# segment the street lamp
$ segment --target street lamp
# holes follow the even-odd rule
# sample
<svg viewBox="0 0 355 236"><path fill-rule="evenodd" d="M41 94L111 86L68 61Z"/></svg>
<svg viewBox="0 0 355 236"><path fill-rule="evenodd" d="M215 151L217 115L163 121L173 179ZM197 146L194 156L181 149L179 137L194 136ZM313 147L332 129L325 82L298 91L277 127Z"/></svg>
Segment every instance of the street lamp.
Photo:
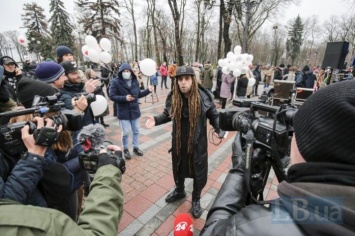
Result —
<svg viewBox="0 0 355 236"><path fill-rule="evenodd" d="M245 0L247 1L243 1L243 5L244 3L246 7L245 26L243 36L243 47L244 53L247 53L247 41L249 36L248 34L249 22L250 12L252 8L257 2L255 1Z"/></svg>
<svg viewBox="0 0 355 236"><path fill-rule="evenodd" d="M274 65L277 66L277 56L278 58L277 51L277 42L278 44L277 39L277 32L278 26L276 25L273 26L274 34Z"/></svg>

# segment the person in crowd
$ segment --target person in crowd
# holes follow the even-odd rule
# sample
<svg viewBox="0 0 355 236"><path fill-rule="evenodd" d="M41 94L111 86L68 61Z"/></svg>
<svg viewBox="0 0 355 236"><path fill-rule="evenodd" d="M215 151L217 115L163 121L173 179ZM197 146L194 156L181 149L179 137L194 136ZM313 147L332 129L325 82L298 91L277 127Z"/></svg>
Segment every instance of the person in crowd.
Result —
<svg viewBox="0 0 355 236"><path fill-rule="evenodd" d="M295 79L295 86L298 87L306 88L306 82L308 78L308 73L310 70L309 66L305 65L307 66L304 66L301 73L299 73L299 74Z"/></svg>
<svg viewBox="0 0 355 236"><path fill-rule="evenodd" d="M153 87L151 86L144 90L140 90L139 83L136 75L133 71L131 67L128 63L123 63L120 68L118 73L118 77L112 80L109 92L109 96L111 100L117 103L117 117L119 121L122 133L122 141L124 152L123 150L125 159L131 159L131 155L129 149L128 137L131 129L132 130L133 136L132 140L133 146L133 153L139 156L143 156L143 151L139 149L139 130L140 118L141 114L138 102L138 99L146 96L153 91Z"/></svg>
<svg viewBox="0 0 355 236"><path fill-rule="evenodd" d="M151 128L173 120L172 143L172 164L174 179L176 187L166 198L166 202L170 203L186 197L185 187L184 183L186 178L193 178L192 207L191 212L194 218L199 218L202 213L200 202L201 192L206 184L208 171L207 134L207 118L215 130L219 135L219 114L215 107L212 94L197 83L194 71L191 67L182 66L177 68L174 89L169 93L163 113L156 116L147 116L146 128Z"/></svg>
<svg viewBox="0 0 355 236"><path fill-rule="evenodd" d="M287 180L281 182L278 186L277 191L279 198L267 202L270 206L258 205L250 205L245 208L247 189L245 182L245 157L240 147L240 135L237 135L233 145L233 151L232 158L233 166L225 180L208 214L205 226L200 235L219 235L279 235L281 231L291 235L355 235L355 230L353 220L355 216L355 206L353 198L355 183L355 162L353 155L355 148L352 142L344 142L343 136L351 140L355 139L354 131L338 121L340 115L343 123L351 123L355 114L355 81L345 81L340 83L335 83L320 90L308 98L295 114L293 121L294 132L291 144L290 158L291 164L287 172ZM257 155L262 152L259 147L252 152ZM332 145L326 145L331 139Z"/></svg>
<svg viewBox="0 0 355 236"><path fill-rule="evenodd" d="M201 71L199 67L199 63L198 62L194 62L192 66L193 70L194 70L196 79L199 84L201 84L201 82L200 75Z"/></svg>
<svg viewBox="0 0 355 236"><path fill-rule="evenodd" d="M162 90L164 85L165 89L168 89L167 84L168 69L167 68L166 62L163 62L161 66L160 67L160 72L162 80L161 81L161 88Z"/></svg>
<svg viewBox="0 0 355 236"><path fill-rule="evenodd" d="M326 86L325 81L325 68L321 68L318 73L317 76L317 80L315 84L315 90L317 90Z"/></svg>
<svg viewBox="0 0 355 236"><path fill-rule="evenodd" d="M315 74L314 75L313 70L309 70L307 74L307 78L305 82L306 88L313 88L315 83L316 83L317 78Z"/></svg>
<svg viewBox="0 0 355 236"><path fill-rule="evenodd" d="M27 73L30 71L30 60L28 59L27 58L23 64L22 71L22 72L26 74Z"/></svg>
<svg viewBox="0 0 355 236"><path fill-rule="evenodd" d="M204 65L204 67L201 73L201 80L203 87L211 92L212 92L213 82L213 78L214 74L213 69L211 65L210 61L207 61Z"/></svg>
<svg viewBox="0 0 355 236"><path fill-rule="evenodd" d="M55 88L59 90L64 88L65 81L69 80L68 79L65 73L64 69L61 65L54 62L50 62L44 61L46 62L40 62L37 67L35 71L35 74L38 80L47 83L51 85Z"/></svg>
<svg viewBox="0 0 355 236"><path fill-rule="evenodd" d="M269 65L267 66L266 67L267 70L264 76L264 89L269 87L270 84L272 80L273 68Z"/></svg>
<svg viewBox="0 0 355 236"><path fill-rule="evenodd" d="M274 71L274 80L282 80L283 76L283 71L285 67L285 65L284 64L280 64Z"/></svg>
<svg viewBox="0 0 355 236"><path fill-rule="evenodd" d="M170 66L169 64L168 70L168 74L171 80L171 90L173 90L174 82L175 84L174 80L176 75L177 63L178 62L174 61L173 62Z"/></svg>
<svg viewBox="0 0 355 236"><path fill-rule="evenodd" d="M222 75L223 75L222 71L222 67L218 66L216 73L216 87L214 95L215 98L219 98L220 99L219 102L222 103L222 99L220 95L222 82ZM231 85L230 91L231 97L230 95L231 100L234 92L234 85L235 81L233 81Z"/></svg>
<svg viewBox="0 0 355 236"><path fill-rule="evenodd" d="M241 74L238 80L237 81L237 89L236 94L238 98L243 98L244 100L247 96L247 94L248 84L249 80L246 74Z"/></svg>
<svg viewBox="0 0 355 236"><path fill-rule="evenodd" d="M0 57L0 64L4 69L4 73L3 80L5 84L2 86L5 86L9 93L11 99L18 104L17 92L16 91L18 82L24 77L25 77L22 73L22 72L18 65L14 60L14 59L8 56L2 56L4 57Z"/></svg>
<svg viewBox="0 0 355 236"><path fill-rule="evenodd" d="M261 80L261 65L257 65L253 71L253 74L255 79L255 83L253 89L254 96L258 96L258 87Z"/></svg>
<svg viewBox="0 0 355 236"><path fill-rule="evenodd" d="M6 87L6 83L3 78L4 78L4 67L2 66L0 66L0 113L10 111L14 109L17 105L10 97L9 91L8 91Z"/></svg>
<svg viewBox="0 0 355 236"><path fill-rule="evenodd" d="M74 221L64 214L56 210L52 209L26 205L4 198L0 198L0 232L4 235L110 235L117 235L117 228L123 213L123 192L121 186L121 182L122 176L126 168L119 146L109 145L106 148L114 153L109 155L105 149L100 150L98 162L98 168L91 186L91 192L85 202L85 208L79 217L78 222ZM29 126L25 125L21 130L22 140L28 151L15 167L14 172L25 174L28 178L27 183L20 185L23 180L21 177L17 178L10 176L7 182L12 181L13 186L17 186L21 185L21 187L16 189L16 192L21 192L25 194L31 193L34 188L43 176L43 169L46 165L46 155L47 147L36 145L33 135L29 133ZM42 128L44 123L42 118L36 117L38 128ZM0 195L6 188L6 183L0 180Z"/></svg>
<svg viewBox="0 0 355 236"><path fill-rule="evenodd" d="M91 79L101 81L99 85L94 92L95 94L100 95L104 97L106 97L103 90L103 86L105 85L104 81L106 81L103 79L98 77L94 69L88 69L85 71L85 75L88 81ZM96 122L101 124L105 127L109 127L109 124L106 124L104 121L104 115L105 117L108 113L108 108L107 106L106 112L103 114L99 116L95 117Z"/></svg>
<svg viewBox="0 0 355 236"><path fill-rule="evenodd" d="M231 93L231 87L236 78L235 77L231 71L229 74L223 74L222 76L222 80L220 92L220 96L222 101L222 109L225 109L226 105L227 99L231 98L232 94Z"/></svg>
<svg viewBox="0 0 355 236"><path fill-rule="evenodd" d="M289 63L287 66L283 71L283 76L285 79L286 75L288 76L290 72L290 68L291 66Z"/></svg>

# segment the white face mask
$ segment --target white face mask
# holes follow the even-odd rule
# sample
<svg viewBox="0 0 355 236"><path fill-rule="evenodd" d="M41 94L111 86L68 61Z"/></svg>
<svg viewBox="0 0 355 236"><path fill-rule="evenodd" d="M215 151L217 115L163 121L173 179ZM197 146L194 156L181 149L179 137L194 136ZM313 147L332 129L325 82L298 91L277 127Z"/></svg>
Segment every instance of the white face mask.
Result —
<svg viewBox="0 0 355 236"><path fill-rule="evenodd" d="M129 72L122 72L122 75L123 79L128 80L131 78L131 73Z"/></svg>

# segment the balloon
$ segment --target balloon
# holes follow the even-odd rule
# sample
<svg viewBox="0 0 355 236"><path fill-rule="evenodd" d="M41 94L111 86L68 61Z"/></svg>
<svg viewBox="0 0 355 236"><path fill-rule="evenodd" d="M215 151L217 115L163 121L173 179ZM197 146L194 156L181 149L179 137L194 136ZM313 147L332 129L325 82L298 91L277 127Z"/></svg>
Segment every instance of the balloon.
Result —
<svg viewBox="0 0 355 236"><path fill-rule="evenodd" d="M227 74L231 73L230 72L228 68L228 66L224 66L223 68L222 66L222 73Z"/></svg>
<svg viewBox="0 0 355 236"><path fill-rule="evenodd" d="M234 61L230 61L227 66L228 66L228 67L230 71L234 71L237 67L237 63Z"/></svg>
<svg viewBox="0 0 355 236"><path fill-rule="evenodd" d="M92 102L90 105L94 116L99 116L103 114L104 114L107 109L107 104L108 106L107 100L104 96L100 95L95 95L96 99L96 101Z"/></svg>
<svg viewBox="0 0 355 236"><path fill-rule="evenodd" d="M96 44L96 51L100 54L102 51L102 49L99 44Z"/></svg>
<svg viewBox="0 0 355 236"><path fill-rule="evenodd" d="M22 45L26 44L26 40L27 41L25 36L21 35L19 36L18 37L18 42Z"/></svg>
<svg viewBox="0 0 355 236"><path fill-rule="evenodd" d="M241 69L241 74L246 74L249 70L250 69L246 66L243 66Z"/></svg>
<svg viewBox="0 0 355 236"><path fill-rule="evenodd" d="M104 51L100 53L100 59L103 63L107 63L106 64L111 62L112 58L112 57L108 52Z"/></svg>
<svg viewBox="0 0 355 236"><path fill-rule="evenodd" d="M89 46L91 50L92 49L96 49L97 45L97 41L96 38L90 35L87 35L85 38L85 44Z"/></svg>
<svg viewBox="0 0 355 236"><path fill-rule="evenodd" d="M151 76L155 74L157 66L155 61L149 58L147 58L139 62L140 68L142 73L147 76Z"/></svg>
<svg viewBox="0 0 355 236"><path fill-rule="evenodd" d="M89 46L88 45L84 45L84 47L83 45L81 50L84 56L88 56Z"/></svg>
<svg viewBox="0 0 355 236"><path fill-rule="evenodd" d="M226 65L226 61L224 59L220 59L218 60L218 64L221 68L222 67Z"/></svg>
<svg viewBox="0 0 355 236"><path fill-rule="evenodd" d="M238 68L234 70L233 73L234 76L237 77L241 75L241 72L239 68Z"/></svg>
<svg viewBox="0 0 355 236"><path fill-rule="evenodd" d="M100 41L100 43L99 43L102 49L105 51L109 52L111 49L111 44L110 40L106 38L102 38Z"/></svg>
<svg viewBox="0 0 355 236"><path fill-rule="evenodd" d="M240 62L243 61L243 58L241 54L237 55L236 61L238 62L239 60Z"/></svg>
<svg viewBox="0 0 355 236"><path fill-rule="evenodd" d="M100 59L100 55L97 51L93 49L89 49L88 52L88 53L87 57L93 62L98 63Z"/></svg>
<svg viewBox="0 0 355 236"><path fill-rule="evenodd" d="M237 45L234 49L234 53L237 55L241 54L242 48L240 45Z"/></svg>
<svg viewBox="0 0 355 236"><path fill-rule="evenodd" d="M245 61L252 62L253 58L253 55L249 54L247 54L245 59L247 60Z"/></svg>
<svg viewBox="0 0 355 236"><path fill-rule="evenodd" d="M234 54L233 52L228 52L227 54L227 58L230 59L232 59Z"/></svg>
<svg viewBox="0 0 355 236"><path fill-rule="evenodd" d="M237 61L236 64L236 68L240 69L239 70L243 67L243 63L241 61Z"/></svg>
<svg viewBox="0 0 355 236"><path fill-rule="evenodd" d="M255 78L249 78L248 83L248 87L254 86L255 82L256 82Z"/></svg>

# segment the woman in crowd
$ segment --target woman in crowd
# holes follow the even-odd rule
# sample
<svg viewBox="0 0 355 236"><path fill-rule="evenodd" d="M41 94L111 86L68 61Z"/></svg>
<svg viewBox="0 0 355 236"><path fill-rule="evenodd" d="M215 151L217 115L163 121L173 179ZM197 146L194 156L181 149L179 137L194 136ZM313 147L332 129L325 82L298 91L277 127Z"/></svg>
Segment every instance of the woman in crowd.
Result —
<svg viewBox="0 0 355 236"><path fill-rule="evenodd" d="M224 74L222 75L222 79L221 86L220 95L222 102L222 109L225 109L227 99L231 98L232 97L231 90L232 90L231 87L236 78L233 76L232 72L228 74Z"/></svg>

